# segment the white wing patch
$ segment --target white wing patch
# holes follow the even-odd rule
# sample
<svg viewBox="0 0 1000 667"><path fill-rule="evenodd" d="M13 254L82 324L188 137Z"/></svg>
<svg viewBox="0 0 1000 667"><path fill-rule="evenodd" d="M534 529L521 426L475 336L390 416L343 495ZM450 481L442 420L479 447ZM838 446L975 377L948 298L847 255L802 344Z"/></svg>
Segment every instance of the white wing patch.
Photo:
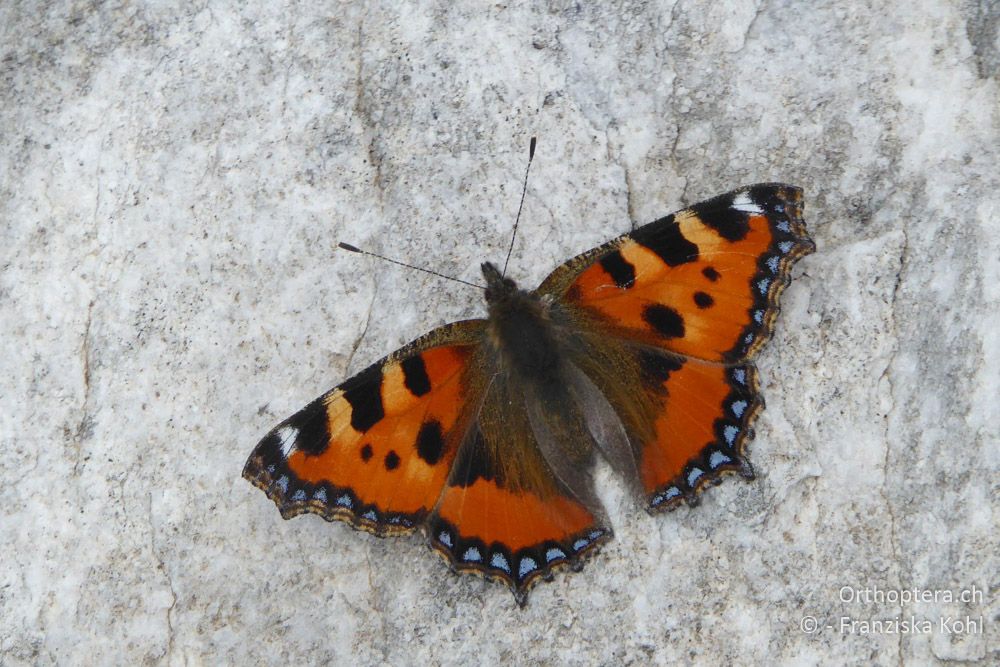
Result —
<svg viewBox="0 0 1000 667"><path fill-rule="evenodd" d="M732 208L739 211L751 214L761 215L765 212L762 207L753 201L747 191L740 192L733 200Z"/></svg>
<svg viewBox="0 0 1000 667"><path fill-rule="evenodd" d="M276 434L280 441L280 446L285 459L289 456L293 450L299 434L299 429L289 426L284 426L278 430Z"/></svg>

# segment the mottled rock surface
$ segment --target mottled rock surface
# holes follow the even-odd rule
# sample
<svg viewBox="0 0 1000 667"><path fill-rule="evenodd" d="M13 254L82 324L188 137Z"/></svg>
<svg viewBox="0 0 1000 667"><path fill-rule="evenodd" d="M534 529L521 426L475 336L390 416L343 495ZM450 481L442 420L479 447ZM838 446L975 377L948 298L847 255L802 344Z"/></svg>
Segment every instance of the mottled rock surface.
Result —
<svg viewBox="0 0 1000 667"><path fill-rule="evenodd" d="M209 3L180 9L157 3L7 2L0 13L0 664L384 663L752 664L995 664L1000 661L1000 176L1000 10L991 1L854 3L737 2L586 6L590 4L397 7L397 3ZM415 538L380 540L310 516L286 522L239 474L250 449L271 426L350 374L432 327L483 312L475 290L333 249L340 239L470 280L483 259L503 259L516 209L528 137L540 138L512 267L514 278L533 285L561 261L645 221L746 182L780 180L806 188L806 219L819 250L797 265L774 339L758 360L767 403L751 451L758 481L731 480L706 493L700 506L653 517L633 506L616 478L600 475L617 537L583 570L538 587L524 611L498 585L454 575ZM899 589L938 592L937 599L895 600ZM979 621L959 632L942 618ZM973 598L948 602L942 592L964 592Z"/></svg>

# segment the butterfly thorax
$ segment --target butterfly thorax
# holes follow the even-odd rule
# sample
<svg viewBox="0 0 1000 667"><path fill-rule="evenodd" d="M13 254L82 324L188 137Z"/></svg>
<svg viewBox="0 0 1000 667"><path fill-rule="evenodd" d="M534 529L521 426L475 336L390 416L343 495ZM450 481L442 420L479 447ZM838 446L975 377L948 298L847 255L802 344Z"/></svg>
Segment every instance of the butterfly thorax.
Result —
<svg viewBox="0 0 1000 667"><path fill-rule="evenodd" d="M483 263L482 270L487 282L485 298L488 306L488 337L505 369L524 380L545 383L558 381L561 357L557 340L557 326L553 323L550 304L536 293L520 289L514 281L503 276L492 263Z"/></svg>

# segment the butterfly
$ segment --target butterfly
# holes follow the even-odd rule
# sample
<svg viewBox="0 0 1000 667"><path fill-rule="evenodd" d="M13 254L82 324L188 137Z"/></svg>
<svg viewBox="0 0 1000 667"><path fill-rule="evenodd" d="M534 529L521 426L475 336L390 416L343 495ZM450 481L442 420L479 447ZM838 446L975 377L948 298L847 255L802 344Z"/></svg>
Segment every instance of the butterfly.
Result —
<svg viewBox="0 0 1000 667"><path fill-rule="evenodd" d="M559 265L534 291L523 290L491 263L482 264L488 317L452 323L431 331L350 378L276 426L257 444L242 475L266 493L286 519L308 512L384 537L420 531L456 572L474 572L506 584L522 606L532 586L562 567L582 568L583 559L612 537L612 529L595 491L592 472L599 456L622 475L647 510L660 511L696 501L700 492L729 472L751 480L755 474L745 454L753 423L763 405L753 359L771 335L793 262L815 250L801 217L802 191L787 184L760 184L744 187L651 222Z"/></svg>

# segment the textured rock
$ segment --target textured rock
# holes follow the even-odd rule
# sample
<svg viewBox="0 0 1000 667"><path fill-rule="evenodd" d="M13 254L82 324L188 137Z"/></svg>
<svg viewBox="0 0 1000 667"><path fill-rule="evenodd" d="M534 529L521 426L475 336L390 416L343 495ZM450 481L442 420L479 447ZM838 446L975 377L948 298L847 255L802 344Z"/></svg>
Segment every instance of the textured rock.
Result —
<svg viewBox="0 0 1000 667"><path fill-rule="evenodd" d="M996 425L1000 378L1000 45L998 9L989 2L763 3L743 2L662 5L426 7L211 2L202 9L139 4L5 3L0 12L0 338L0 664L358 661L362 663L488 662L906 664L1000 662L1000 445ZM806 188L806 219L819 251L798 264L773 341L759 361L767 404L751 451L757 482L728 481L705 495L701 506L651 518L630 504L619 481L601 475L617 537L584 570L539 587L523 611L500 586L452 574L414 538L380 540L310 516L287 522L239 474L248 452L269 427L343 378L437 324L481 313L480 296L462 286L334 250L339 239L468 279L506 251L530 135L540 141L511 268L517 280L533 285L561 260L668 211L747 182L780 179ZM909 589L959 591L976 587L973 601L881 601L864 594ZM933 623L931 632L865 631L862 622L912 618ZM981 618L980 632L949 633L939 620ZM819 632L802 632L807 617L818 619Z"/></svg>

